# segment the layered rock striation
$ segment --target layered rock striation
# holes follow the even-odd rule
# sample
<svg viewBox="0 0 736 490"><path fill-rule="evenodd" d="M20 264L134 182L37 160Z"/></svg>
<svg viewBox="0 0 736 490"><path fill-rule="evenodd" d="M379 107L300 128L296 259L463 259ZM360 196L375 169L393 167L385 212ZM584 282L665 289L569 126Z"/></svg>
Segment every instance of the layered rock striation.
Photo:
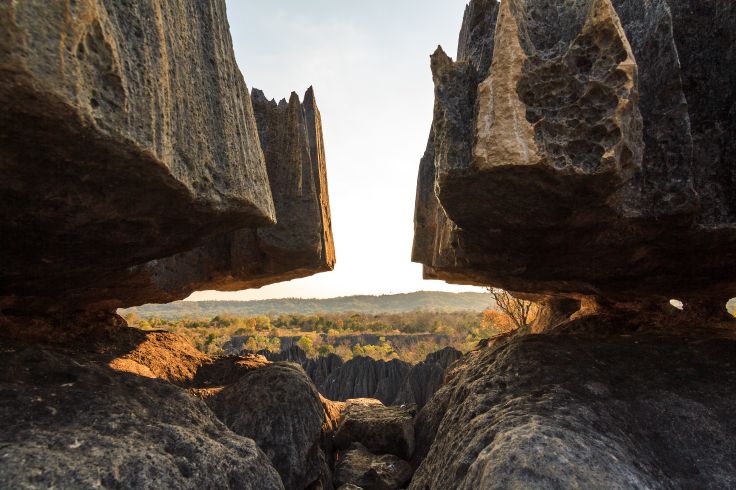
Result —
<svg viewBox="0 0 736 490"><path fill-rule="evenodd" d="M5 110L0 117L0 164L4 177L0 186L0 212L5 217L0 229L0 307L5 312L48 312L102 309L182 298L197 289L243 289L332 269L334 262L320 117L311 88L302 102L293 94L289 102L273 108L258 91L256 109L234 59L223 1L125 2L89 0L82 2L15 2L0 7L0 100Z"/></svg>
<svg viewBox="0 0 736 490"><path fill-rule="evenodd" d="M647 3L618 0L578 0L563 3L544 0L473 0L466 10L455 62L440 49L430 58L435 88L434 120L418 179L413 260L424 264L425 277L470 284L493 285L520 292L595 297L622 303L641 296L723 303L734 294L734 207L732 158L736 97L733 71L726 67L736 54L733 41L736 11L732 4L718 0L655 0Z"/></svg>

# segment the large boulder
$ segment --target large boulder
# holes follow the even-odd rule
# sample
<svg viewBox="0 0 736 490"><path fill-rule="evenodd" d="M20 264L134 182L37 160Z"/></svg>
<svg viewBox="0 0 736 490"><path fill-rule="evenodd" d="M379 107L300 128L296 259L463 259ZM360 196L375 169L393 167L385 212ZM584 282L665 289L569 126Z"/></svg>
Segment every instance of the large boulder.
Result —
<svg viewBox="0 0 736 490"><path fill-rule="evenodd" d="M182 253L152 261L129 270L106 293L112 298L121 298L115 306L158 302L163 303L185 298L194 290L210 290L233 291L260 287L272 283L290 280L332 270L335 263L320 114L316 104L313 89L309 88L302 103L294 92L288 102L268 101L261 91L254 89L252 100L261 146L264 152L269 181L275 207L276 224L263 227L248 227L206 239L202 245Z"/></svg>
<svg viewBox="0 0 736 490"><path fill-rule="evenodd" d="M416 406L385 406L379 402L369 403L359 400L348 400L342 419L335 435L334 442L337 449L345 450L354 442L360 443L373 453L382 454L391 453L408 460L414 452L414 416L416 412Z"/></svg>
<svg viewBox="0 0 736 490"><path fill-rule="evenodd" d="M327 422L322 400L314 385L301 368L291 363L275 363L251 370L242 375L238 381L226 387L213 396L208 398L207 402L221 421L236 433L254 439L270 460L279 473L286 489L303 489L320 479L323 467L320 444L323 427Z"/></svg>
<svg viewBox="0 0 736 490"><path fill-rule="evenodd" d="M127 2L88 0L72 3L56 0L49 2L20 1L0 6L0 100L4 109L0 118L0 163L3 173L0 207L2 215L2 294L47 295L87 283L107 272L191 248L207 236L245 226L271 224L276 218L264 159L247 89L235 62L223 1Z"/></svg>
<svg viewBox="0 0 736 490"><path fill-rule="evenodd" d="M467 8L455 62L438 49L431 61L435 90L434 121L418 180L413 260L425 264L425 276L466 284L493 285L520 292L575 296L590 295L621 303L643 296L723 303L736 293L736 248L733 147L736 137L736 74L729 61L736 56L736 5L720 0L654 0L642 3L623 0L574 0L566 3L543 0L473 0Z"/></svg>
<svg viewBox="0 0 736 490"><path fill-rule="evenodd" d="M412 472L411 466L405 461L392 454L376 455L371 453L365 447L358 443L353 443L349 449L341 454L336 466L334 478L335 484L346 490L358 488L365 490L398 490L411 480Z"/></svg>
<svg viewBox="0 0 736 490"><path fill-rule="evenodd" d="M200 399L165 381L114 371L102 363L47 348L15 348L4 346L0 358L0 445L2 449L0 471L0 488L183 488L188 489L211 488L282 489L283 485L277 472L253 440L236 434L223 425Z"/></svg>
<svg viewBox="0 0 736 490"><path fill-rule="evenodd" d="M0 228L0 307L5 313L38 315L41 311L63 317L80 310L112 310L117 307L182 299L197 289L244 289L330 270L334 262L320 117L311 88L301 103L296 95L279 106L266 101L258 91L256 109L236 64L226 18L224 0L205 2L178 0L172 2L87 0L72 3L56 0L42 3L22 1L0 6L0 144L0 213L4 218Z"/></svg>
<svg viewBox="0 0 736 490"><path fill-rule="evenodd" d="M703 332L689 326L674 334L664 326L644 326L623 317L589 317L571 322L564 331L519 337L466 355L448 376L448 381L418 415L416 422L418 467L409 489L535 488L730 488L736 484L736 423L731 413L736 400L736 369L732 361L736 352L736 338L730 330ZM599 333L606 326L606 336Z"/></svg>

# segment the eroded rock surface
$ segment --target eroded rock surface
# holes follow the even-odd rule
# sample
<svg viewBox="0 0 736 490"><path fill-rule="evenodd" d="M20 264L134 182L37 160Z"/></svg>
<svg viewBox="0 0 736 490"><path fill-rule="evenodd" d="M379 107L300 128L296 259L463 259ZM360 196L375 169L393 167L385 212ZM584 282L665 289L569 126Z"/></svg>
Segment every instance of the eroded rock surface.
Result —
<svg viewBox="0 0 736 490"><path fill-rule="evenodd" d="M302 489L319 480L322 468L320 442L323 425L326 421L325 412L319 393L301 368L291 363L276 363L246 372L236 383L226 387L206 401L221 420L236 433L252 438L264 452L278 471L287 489Z"/></svg>
<svg viewBox="0 0 736 490"><path fill-rule="evenodd" d="M722 304L735 293L733 165L729 164L734 138L734 71L727 68L735 49L736 6L720 0L654 0L646 3L617 0L577 0L565 3L540 0L473 0L467 8L455 62L438 49L431 62L435 88L434 124L420 168L417 193L414 260L425 264L425 276L461 283L492 285L519 292L600 296L620 302L643 296L714 301Z"/></svg>
<svg viewBox="0 0 736 490"><path fill-rule="evenodd" d="M37 347L18 348L3 346L0 358L0 445L2 449L0 469L0 486L4 488L173 488L199 489L213 488L284 489L277 472L253 440L236 434L223 425L202 401L166 381L115 371L103 363L58 350Z"/></svg>
<svg viewBox="0 0 736 490"><path fill-rule="evenodd" d="M360 443L370 451L377 454L393 454L408 460L414 452L414 427L413 422L416 411L416 406L385 406L380 403L362 403L359 399L354 401L348 400L342 419L335 435L334 444L339 449L348 449L353 442Z"/></svg>
<svg viewBox="0 0 736 490"><path fill-rule="evenodd" d="M398 490L411 480L412 472L411 465L394 455L386 454L380 456L371 453L365 447L358 443L353 443L348 450L342 453L336 465L335 478L335 483L346 489L359 488L366 490Z"/></svg>
<svg viewBox="0 0 736 490"><path fill-rule="evenodd" d="M300 364L316 385L319 391L334 400L347 400L357 398L375 398L387 405L415 404L420 408L426 403L442 384L445 370L462 355L458 350L448 347L427 355L425 360L414 365L398 360L388 362L365 357L354 358L346 362L334 353L310 359L300 347L295 345L279 352L260 351L259 353L272 361L290 361Z"/></svg>
<svg viewBox="0 0 736 490"><path fill-rule="evenodd" d="M624 317L589 317L568 323L564 330L538 335L527 335L470 353L462 359L448 376L449 380L417 416L417 462L421 462L411 483L411 489L540 488L728 488L736 484L736 424L730 414L735 403L736 373L732 360L736 352L736 342L732 331L700 331L686 328L675 334L666 332L670 325L638 323Z"/></svg>
<svg viewBox="0 0 736 490"><path fill-rule="evenodd" d="M0 164L4 177L0 187L0 212L5 218L0 226L0 307L6 313L71 315L80 310L108 310L123 306L180 299L199 289L244 289L330 270L334 261L320 116L311 88L301 103L295 94L280 106L266 102L258 91L256 109L234 59L223 0L208 2L181 0L166 3L93 0L72 3L56 0L42 4L26 1L0 6L0 101L5 109L0 117Z"/></svg>
<svg viewBox="0 0 736 490"><path fill-rule="evenodd" d="M275 208L277 224L264 227L248 227L207 239L201 246L180 254L152 261L133 270L110 293L114 297L124 297L124 304L151 302L168 302L184 298L196 290L210 290L233 291L259 287L276 282L286 281L332 270L336 261L332 236L321 121L312 87L305 94L303 104L293 92L288 103L268 101L260 90L253 89L253 106Z"/></svg>
<svg viewBox="0 0 736 490"><path fill-rule="evenodd" d="M0 100L4 109L0 118L0 163L3 173L0 208L3 216L1 250L2 295L50 296L90 282L107 272L191 248L206 236L246 226L276 221L268 178L248 92L234 59L223 0L205 3L184 0L162 4L151 1L135 3L91 0L73 3L20 1L0 7Z"/></svg>
<svg viewBox="0 0 736 490"><path fill-rule="evenodd" d="M444 382L445 373L450 366L462 356L461 352L451 347L447 347L438 351L428 354L424 360L412 366L407 374L397 395L392 404L396 405L415 404L419 409L427 403Z"/></svg>

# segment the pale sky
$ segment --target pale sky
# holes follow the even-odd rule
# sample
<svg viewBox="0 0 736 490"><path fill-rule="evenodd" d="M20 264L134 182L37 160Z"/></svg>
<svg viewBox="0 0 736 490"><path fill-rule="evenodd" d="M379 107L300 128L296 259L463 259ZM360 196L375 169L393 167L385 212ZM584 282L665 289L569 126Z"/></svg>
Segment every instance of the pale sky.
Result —
<svg viewBox="0 0 736 490"><path fill-rule="evenodd" d="M327 170L337 261L336 270L307 278L236 293L196 292L191 299L249 300L288 297L327 297L360 294L387 294L420 290L481 291L477 288L454 286L422 279L421 266L410 262L413 233L413 215L418 162L424 150L432 118L433 94L429 57L439 43L454 58L466 0L227 0L228 16L237 60L249 88L260 88L268 98L285 99L294 90L302 97L306 89L313 84L322 117L327 163Z"/></svg>

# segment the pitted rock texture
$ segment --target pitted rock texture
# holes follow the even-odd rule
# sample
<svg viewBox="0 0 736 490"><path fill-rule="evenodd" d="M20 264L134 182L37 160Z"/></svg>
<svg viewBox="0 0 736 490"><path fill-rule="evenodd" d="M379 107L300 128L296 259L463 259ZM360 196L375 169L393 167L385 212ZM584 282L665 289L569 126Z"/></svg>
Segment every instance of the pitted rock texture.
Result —
<svg viewBox="0 0 736 490"><path fill-rule="evenodd" d="M234 58L223 0L204 2L181 0L166 3L93 0L74 2L55 0L48 2L19 1L0 5L0 100L4 110L0 116L0 164L4 177L0 186L0 212L5 218L0 228L1 295L52 296L91 282L90 274L98 275L192 248L206 236L248 226L275 222L275 211L250 99Z"/></svg>
<svg viewBox="0 0 736 490"><path fill-rule="evenodd" d="M734 404L736 339L732 330L697 329L690 323L675 331L661 321L634 321L629 317L590 317L569 322L564 329L536 335L519 336L467 354L448 372L448 381L418 415L415 424L417 443L414 464L419 464L409 489L544 488L729 488L736 485L736 423L731 415Z"/></svg>
<svg viewBox="0 0 736 490"><path fill-rule="evenodd" d="M235 434L221 423L202 401L168 382L115 371L101 363L84 359L64 351L38 347L22 348L3 346L0 358L0 410L2 461L0 468L0 488L173 488L196 489L207 488L284 489L279 475L253 440Z"/></svg>
<svg viewBox="0 0 736 490"><path fill-rule="evenodd" d="M289 363L277 363L264 366L247 372L234 384L227 386L212 397L207 398L207 402L220 420L236 433L254 439L270 460L281 476L284 486L288 489L303 489L320 479L323 468L320 444L323 426L326 422L326 415L321 398L313 384L300 367Z"/></svg>
<svg viewBox="0 0 736 490"><path fill-rule="evenodd" d="M366 490L398 490L411 480L412 470L410 464L391 454L377 455L371 453L365 447L358 443L353 443L348 450L342 453L336 465L335 476L335 483L342 488L350 489L359 488Z"/></svg>
<svg viewBox="0 0 736 490"><path fill-rule="evenodd" d="M0 228L0 308L15 312L99 310L180 299L199 289L240 290L332 270L334 258L320 114L310 87L302 104L294 93L288 103L267 102L258 90L256 109L234 59L223 0L202 3L186 0L160 3L98 0L69 3L55 0L44 5L23 1L0 7L0 99L5 109L0 117L0 166L5 177L0 185L0 213L6 218Z"/></svg>
<svg viewBox="0 0 736 490"><path fill-rule="evenodd" d="M416 411L416 405L386 407L380 403L364 403L359 399L354 401L348 400L343 416L334 438L335 448L342 450L348 449L352 443L358 442L375 454L394 454L404 459L410 459L414 451L414 427L413 422Z"/></svg>
<svg viewBox="0 0 736 490"><path fill-rule="evenodd" d="M248 227L208 239L203 245L183 253L152 261L128 271L107 293L110 298L121 298L114 306L155 302L168 302L184 298L195 290L213 290L230 291L261 287L272 283L290 280L332 270L335 263L320 113L317 107L313 89L309 87L302 103L294 92L288 103L268 101L260 90L253 89L253 106L261 144L264 152L270 185L276 210L277 224L265 227Z"/></svg>
<svg viewBox="0 0 736 490"><path fill-rule="evenodd" d="M145 263L120 273L103 275L104 285L76 289L65 296L64 301L74 304L95 305L108 308L148 302L166 302L184 298L196 290L241 290L333 270L335 258L330 219L320 117L311 87L306 93L304 103L293 93L289 104L266 101L260 92L254 90L255 105L261 141L266 152L266 160L278 223L267 227L248 227L207 239L204 244L191 250Z"/></svg>
<svg viewBox="0 0 736 490"><path fill-rule="evenodd" d="M461 283L498 286L512 291L576 296L589 295L623 302L643 296L723 303L736 292L732 278L736 276L733 167L730 163L736 132L734 74L729 62L736 54L736 6L721 0L653 0L645 3L622 0L575 0L561 3L548 0L473 0L467 8L455 62L438 48L431 61L435 90L434 120L425 155L421 161L417 190L413 260L425 264L425 276Z"/></svg>

